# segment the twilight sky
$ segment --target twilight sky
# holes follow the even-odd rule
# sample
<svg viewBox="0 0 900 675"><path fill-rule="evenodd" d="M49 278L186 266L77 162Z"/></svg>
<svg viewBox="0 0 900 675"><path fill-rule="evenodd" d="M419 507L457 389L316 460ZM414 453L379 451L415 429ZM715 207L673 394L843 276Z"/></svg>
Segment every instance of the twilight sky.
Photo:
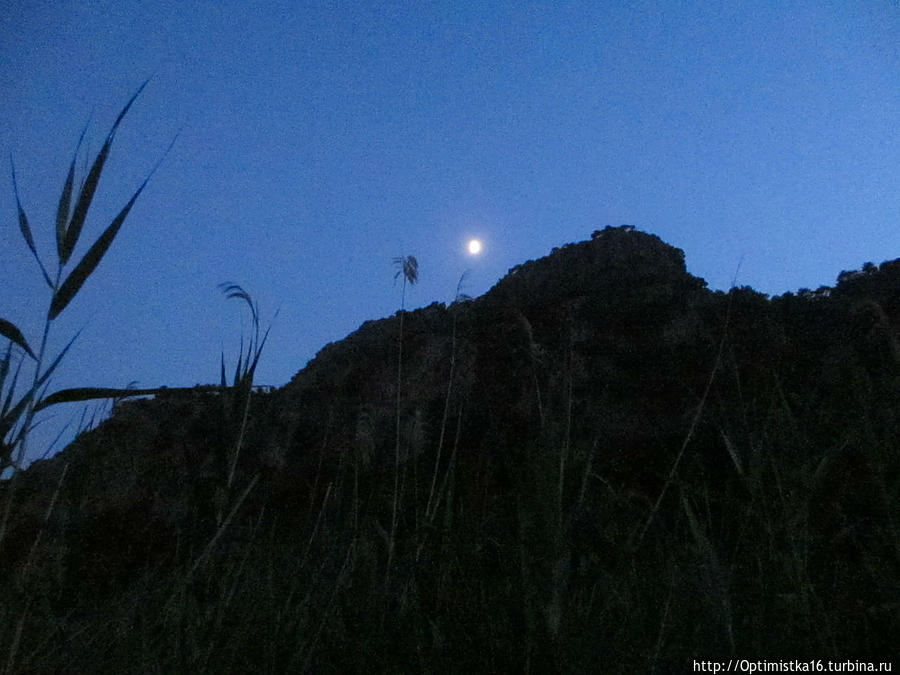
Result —
<svg viewBox="0 0 900 675"><path fill-rule="evenodd" d="M452 299L460 274L471 270L464 291L479 296L514 266L608 225L632 224L685 251L689 271L726 290L740 263L738 282L770 294L833 283L839 271L900 256L900 6L895 0L723 3L689 2L524 2L208 2L0 0L0 143L4 166L0 190L0 316L16 322L36 347L48 301L46 286L18 231L8 156L15 161L20 194L46 264L51 265L56 203L80 132L90 119L85 146L96 153L120 108L146 77L153 77L122 124L74 259L78 260L180 133L103 262L55 325L50 344L58 349L78 328L84 330L54 380L55 386L186 386L217 381L220 351L233 363L240 335L241 305L223 298L216 284L229 280L243 285L259 302L265 323L280 306L256 381L281 386L325 344L399 308L400 287L393 284L392 257L410 253L420 260L420 283L406 294L409 308ZM475 235L485 242L481 256L468 256L465 243ZM68 421L77 411L63 408L46 427Z"/></svg>

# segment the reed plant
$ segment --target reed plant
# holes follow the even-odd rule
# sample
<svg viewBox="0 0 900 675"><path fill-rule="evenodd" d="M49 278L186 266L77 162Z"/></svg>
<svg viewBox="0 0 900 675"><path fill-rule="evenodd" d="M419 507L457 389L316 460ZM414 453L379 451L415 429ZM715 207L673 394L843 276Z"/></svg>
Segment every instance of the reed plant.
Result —
<svg viewBox="0 0 900 675"><path fill-rule="evenodd" d="M13 321L0 317L0 334L9 341L0 363L0 475L12 469L12 480L0 524L0 546L4 537L17 473L26 459L29 433L35 428L35 414L51 405L102 398L109 399L156 391L91 387L69 388L47 395L50 379L77 338L77 332L54 357L48 354L48 340L54 323L73 300L107 253L136 202L168 151L160 159L116 216L76 262L76 249L82 237L86 220L120 124L148 82L144 81L121 109L86 175L76 188L76 165L87 126L81 133L58 200L55 227L55 250L51 256L55 264L49 267L44 262L47 256L39 253L29 220L21 201L15 167L11 162L11 173L20 232L48 288L49 302L36 349ZM26 363L33 374L21 392L20 381L28 379Z"/></svg>
<svg viewBox="0 0 900 675"><path fill-rule="evenodd" d="M223 352L221 359L220 386L226 394L222 403L229 409L227 413L232 422L233 446L229 454L226 485L229 490L233 483L238 460L245 437L250 413L250 401L253 390L255 373L271 328L271 324L261 333L258 305L252 299L248 292L238 285L231 282L220 283L220 288L227 298L243 301L249 309L251 317L252 331L245 349L242 333L239 350L231 387L228 383Z"/></svg>
<svg viewBox="0 0 900 675"><path fill-rule="evenodd" d="M96 399L110 399L153 391L87 387L64 389L48 395L49 381L79 335L73 335L55 356L48 353L49 336L56 321L74 299L105 256L144 189L168 152L163 155L119 212L79 258L77 254L88 216L118 130L124 118L148 83L144 81L120 111L82 181L76 181L76 166L87 125L80 135L57 203L53 252L48 256L39 251L20 195L15 165L11 160L11 173L19 230L48 290L49 300L38 342L29 340L15 322L7 318L0 318L0 335L9 341L0 361L0 475L9 471L0 518L0 550L2 550L13 506L18 476L28 456L28 438L35 426L37 413L51 405ZM17 589L23 592L35 553L67 473L64 467L44 520L18 577ZM21 630L31 605L27 596L11 642L5 645L8 649L7 670L14 671ZM44 263L49 256L53 261L52 266Z"/></svg>
<svg viewBox="0 0 900 675"><path fill-rule="evenodd" d="M454 299L450 306L452 318L450 351L447 384L442 411L436 454L424 514L427 530L432 528L446 485L446 476L440 490L436 491L443 450L451 404L451 399L456 372L457 352L457 333L460 310L462 304L470 301L472 297L462 292L463 283L467 275L463 273L457 283ZM417 560L421 553L421 549L424 544L424 539L417 547ZM447 471L449 476L452 467L448 466Z"/></svg>
<svg viewBox="0 0 900 675"><path fill-rule="evenodd" d="M232 523L237 513L261 477L257 471L237 495L233 495L237 474L238 462L245 442L251 411L251 402L254 392L254 379L257 367L271 329L271 323L265 331L261 331L258 305L244 288L232 282L224 282L218 286L227 299L234 299L244 302L250 311L252 331L245 347L243 331L241 333L239 350L231 385L228 384L224 352L220 356L220 380L221 422L225 432L224 447L215 447L222 485L215 487L213 508L215 515L216 530L201 554L190 566L188 577L194 574L198 567L205 562L218 542Z"/></svg>
<svg viewBox="0 0 900 675"><path fill-rule="evenodd" d="M395 257L392 262L397 269L393 279L402 278L402 284L401 305L399 313L397 364L396 402L395 417L395 454L393 500L390 536L389 536L385 577L385 589L387 590L395 552L397 530L401 498L400 474L401 452L401 417L404 322L406 285L414 285L418 280L419 271L417 259L411 255Z"/></svg>

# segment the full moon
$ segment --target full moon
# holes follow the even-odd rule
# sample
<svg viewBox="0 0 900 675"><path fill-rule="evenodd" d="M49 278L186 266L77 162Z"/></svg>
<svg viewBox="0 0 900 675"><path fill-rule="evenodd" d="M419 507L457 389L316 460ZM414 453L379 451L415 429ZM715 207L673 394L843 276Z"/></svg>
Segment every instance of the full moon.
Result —
<svg viewBox="0 0 900 675"><path fill-rule="evenodd" d="M476 255L480 253L482 249L482 244L480 240L476 239L473 239L468 242L468 252L472 255Z"/></svg>

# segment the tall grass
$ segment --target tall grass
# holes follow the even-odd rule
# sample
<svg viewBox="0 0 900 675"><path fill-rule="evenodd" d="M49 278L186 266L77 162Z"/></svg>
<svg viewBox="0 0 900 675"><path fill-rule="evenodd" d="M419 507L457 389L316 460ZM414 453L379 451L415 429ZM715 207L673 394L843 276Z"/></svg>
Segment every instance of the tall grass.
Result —
<svg viewBox="0 0 900 675"><path fill-rule="evenodd" d="M49 292L48 306L36 350L13 321L0 317L0 334L10 341L0 363L0 475L12 468L12 479L0 524L0 546L6 530L16 474L22 467L27 454L28 437L34 426L36 412L54 404L100 398L114 398L137 393L130 390L86 387L63 390L47 396L49 380L76 339L77 332L54 357L47 353L48 340L53 324L76 296L108 251L138 198L161 163L161 158L118 214L76 262L74 257L90 209L120 124L146 85L146 80L122 108L78 189L76 189L76 163L86 127L79 139L58 200L55 233L54 265L48 269L43 255L37 249L30 222L21 202L14 163L10 167L16 202L19 229L26 245L37 264ZM31 367L32 375L23 392L18 387L26 363ZM11 367L17 355L13 347L20 351L14 371Z"/></svg>
<svg viewBox="0 0 900 675"><path fill-rule="evenodd" d="M465 272L458 281L455 295L450 307L452 318L451 339L447 385L442 412L436 455L424 513L429 528L433 526L434 518L438 509L443 491L436 492L438 474L442 457L454 383L456 375L458 318L462 304L471 300L470 296L462 292L462 286L466 276Z"/></svg>
<svg viewBox="0 0 900 675"><path fill-rule="evenodd" d="M401 305L399 313L397 360L396 406L395 415L395 454L393 504L385 577L385 589L388 589L391 570L395 554L396 538L399 514L399 505L402 498L400 480L401 446L401 412L402 390L403 342L403 333L405 309L406 284L413 285L418 282L418 261L413 255L395 257L392 262L397 269L394 279L402 278L402 284Z"/></svg>
<svg viewBox="0 0 900 675"><path fill-rule="evenodd" d="M50 256L55 264L48 266L34 239L31 224L21 201L15 167L11 160L11 175L16 203L19 230L48 288L49 302L36 348L14 322L0 317L0 334L9 341L0 363L0 475L12 470L6 486L0 519L0 551L2 551L13 506L18 476L27 456L29 435L36 423L35 416L41 410L55 404L101 398L114 398L135 393L125 390L85 387L62 390L47 396L49 381L77 337L77 332L54 357L48 353L48 340L54 323L74 299L105 256L136 202L161 162L162 157L124 206L78 260L74 257L82 236L86 220L120 124L146 85L146 80L121 109L86 175L76 189L76 163L87 126L80 136L58 200L55 227L55 249ZM18 577L16 591L23 592L34 557L66 475L64 467L44 519ZM13 638L8 644L7 671L14 671L23 626L32 607L27 597L15 626ZM26 374L31 369L30 381Z"/></svg>

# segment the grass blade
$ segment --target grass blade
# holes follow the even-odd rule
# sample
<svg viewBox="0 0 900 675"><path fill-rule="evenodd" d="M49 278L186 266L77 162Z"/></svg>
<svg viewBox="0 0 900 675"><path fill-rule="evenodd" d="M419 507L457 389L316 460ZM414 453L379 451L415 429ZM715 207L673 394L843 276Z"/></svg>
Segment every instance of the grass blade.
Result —
<svg viewBox="0 0 900 675"><path fill-rule="evenodd" d="M78 141L60 199L58 207L56 225L56 239L58 256L62 264L65 237L71 204L71 198L74 180L75 167L79 150L89 124L86 124Z"/></svg>
<svg viewBox="0 0 900 675"><path fill-rule="evenodd" d="M744 476L744 470L737 450L730 438L726 435L724 431L721 431L721 436L724 442L726 450L731 458L737 472L742 480Z"/></svg>
<svg viewBox="0 0 900 675"><path fill-rule="evenodd" d="M235 387L238 385L241 379L242 373L243 345L243 336L241 336L241 340L240 344L239 355L236 366L233 383Z"/></svg>
<svg viewBox="0 0 900 675"><path fill-rule="evenodd" d="M19 329L12 323L0 317L0 334L21 347L32 359L37 360L37 358Z"/></svg>
<svg viewBox="0 0 900 675"><path fill-rule="evenodd" d="M43 399L34 408L38 411L55 404L101 399L123 398L146 395L157 395L161 393L169 393L181 391L189 392L194 390L190 387L180 388L171 388L167 387L142 389L130 388L79 387L60 390Z"/></svg>
<svg viewBox="0 0 900 675"><path fill-rule="evenodd" d="M81 232L87 212L94 195L107 156L111 145L112 137L110 134L94 162L79 196L71 221L65 233L60 258L61 264L65 265L70 258Z"/></svg>
<svg viewBox="0 0 900 675"><path fill-rule="evenodd" d="M265 332L261 341L256 348L252 362L249 369L250 380L252 381L259 360L271 328L271 325Z"/></svg>
<svg viewBox="0 0 900 675"><path fill-rule="evenodd" d="M18 191L14 165L11 163L12 178L18 213L19 223L20 229L28 247L31 251L41 270L45 280L50 288L53 289L53 284L37 252L30 226L26 215L21 205Z"/></svg>
<svg viewBox="0 0 900 675"><path fill-rule="evenodd" d="M24 412L26 408L34 397L36 393L44 384L55 370L67 352L80 334L80 330L67 344L60 352L48 368L37 380L34 384L11 409L4 413L0 418L0 439L4 438ZM4 404L4 408L9 408L8 404Z"/></svg>
<svg viewBox="0 0 900 675"><path fill-rule="evenodd" d="M252 317L254 321L258 321L258 311L251 298L248 292L243 289L240 285L230 282L219 283L219 287L226 296L226 299L238 298L245 301L250 309Z"/></svg>
<svg viewBox="0 0 900 675"><path fill-rule="evenodd" d="M0 418L5 417L10 407L15 391L16 386L21 369L23 360L20 360L8 389L6 397L0 409ZM0 383L4 382L8 374L10 350L8 348L6 357L2 365L3 366L0 379Z"/></svg>
<svg viewBox="0 0 900 675"><path fill-rule="evenodd" d="M9 370L12 354L12 342L10 341L7 346L7 349L0 363L0 392L2 392Z"/></svg>
<svg viewBox="0 0 900 675"><path fill-rule="evenodd" d="M6 438L6 436L20 418L33 397L36 387L33 387L19 400L13 408L0 418L0 439ZM12 447L13 443L8 447Z"/></svg>
<svg viewBox="0 0 900 675"><path fill-rule="evenodd" d="M96 267L111 244L128 214L139 196L174 145L178 137L177 133L165 152L126 205L89 250L56 293L51 304L49 319L55 319L74 297L83 284ZM118 119L117 124L127 110L127 106ZM140 88L130 102L128 106L140 92Z"/></svg>
<svg viewBox="0 0 900 675"><path fill-rule="evenodd" d="M79 238L87 213L93 198L116 132L120 123L149 80L145 80L121 111L118 116L93 164L82 188L68 227L65 233L60 257L62 265L68 262Z"/></svg>
<svg viewBox="0 0 900 675"><path fill-rule="evenodd" d="M49 316L51 320L56 318L76 295L88 277L95 269L109 248L132 207L149 180L148 176L123 209L92 246L55 294L51 306Z"/></svg>
<svg viewBox="0 0 900 675"><path fill-rule="evenodd" d="M69 341L63 349L59 353L47 369L38 379L35 384L35 390L44 384L55 370L73 344L80 335L81 330L79 330Z"/></svg>

